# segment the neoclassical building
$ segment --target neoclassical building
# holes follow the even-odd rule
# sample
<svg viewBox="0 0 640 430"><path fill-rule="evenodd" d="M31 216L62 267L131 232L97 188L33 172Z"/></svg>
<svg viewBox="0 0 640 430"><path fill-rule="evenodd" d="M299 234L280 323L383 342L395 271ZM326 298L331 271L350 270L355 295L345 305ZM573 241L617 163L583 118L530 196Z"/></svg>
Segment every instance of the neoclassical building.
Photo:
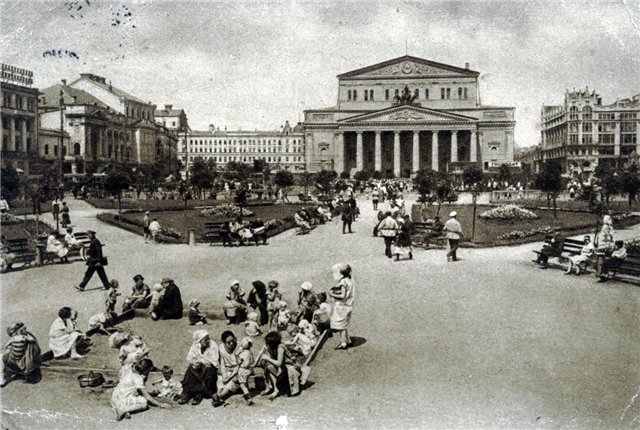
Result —
<svg viewBox="0 0 640 430"><path fill-rule="evenodd" d="M468 64L461 68L406 55L398 58L338 75L338 94L336 107L305 110L305 157L308 171L331 170L353 173L362 170L392 172L397 176L409 174L423 168L431 168L438 171L459 172L467 165L476 163L486 169L496 163L513 162L514 107L481 106L478 85L479 72L468 69Z"/></svg>

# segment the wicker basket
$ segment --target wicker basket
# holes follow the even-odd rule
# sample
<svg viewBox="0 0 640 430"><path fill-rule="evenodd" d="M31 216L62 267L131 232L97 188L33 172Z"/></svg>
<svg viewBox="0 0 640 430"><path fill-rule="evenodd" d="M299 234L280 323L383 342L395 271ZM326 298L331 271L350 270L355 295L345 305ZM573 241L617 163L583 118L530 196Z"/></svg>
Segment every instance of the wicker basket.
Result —
<svg viewBox="0 0 640 430"><path fill-rule="evenodd" d="M96 387L101 385L105 381L103 375L100 373L95 373L91 371L87 374L79 375L77 379L79 383L82 388L87 387Z"/></svg>

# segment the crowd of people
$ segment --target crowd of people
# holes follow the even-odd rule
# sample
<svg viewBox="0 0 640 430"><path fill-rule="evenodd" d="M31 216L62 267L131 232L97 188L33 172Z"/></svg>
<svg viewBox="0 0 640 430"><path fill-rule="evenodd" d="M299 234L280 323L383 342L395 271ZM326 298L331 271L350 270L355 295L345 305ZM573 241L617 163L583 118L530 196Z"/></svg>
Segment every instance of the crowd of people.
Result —
<svg viewBox="0 0 640 430"><path fill-rule="evenodd" d="M210 399L214 408L223 405L228 397L241 394L247 405L253 405L252 379L263 374L265 388L260 394L271 400L282 395L294 396L300 393L309 375L308 360L323 336L336 336L340 340L335 349L346 349L354 345L348 332L354 300L355 288L351 266L341 263L332 267L335 285L325 292L316 293L311 282L303 282L297 294L297 306L289 307L282 297L278 282L273 280L266 285L258 280L254 281L247 295L237 279L232 281L226 291L223 311L228 325L240 326L244 335L239 340L231 329L221 332L220 344L216 345L210 333L201 327L210 323L211 316L199 311L199 301L195 299L188 303L187 324L198 327L192 334L192 344L186 354L186 370L181 380L174 377L173 367L166 365L158 369L150 357L153 352L140 335L117 328L117 302L121 294L118 280L108 281L102 309L88 319L88 333L78 329L78 312L70 307L62 307L50 327L48 344L55 359L81 360L93 344L87 334L98 333L109 335L108 345L118 350L119 377L110 400L118 420L129 418L132 413L146 410L150 405L169 409L177 404L199 404L204 399ZM129 294L122 300L122 313L137 309L146 309L153 320L182 319L184 310L180 290L172 279L165 277L150 289L142 275L136 274ZM37 340L21 322L8 327L9 340L2 356L2 386L19 377L32 384L41 380L41 351ZM151 383L152 389L148 390L146 382L151 372L160 370L163 377ZM256 354L256 345L264 334L263 344ZM332 297L333 306L327 302Z"/></svg>

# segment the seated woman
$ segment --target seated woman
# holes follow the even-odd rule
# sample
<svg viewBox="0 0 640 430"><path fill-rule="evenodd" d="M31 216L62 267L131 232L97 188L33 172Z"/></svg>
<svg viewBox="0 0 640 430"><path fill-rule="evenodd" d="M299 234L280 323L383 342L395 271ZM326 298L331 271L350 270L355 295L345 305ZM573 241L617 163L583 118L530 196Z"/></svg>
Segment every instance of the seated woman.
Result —
<svg viewBox="0 0 640 430"><path fill-rule="evenodd" d="M78 359L84 357L78 351L78 347L85 341L84 336L77 328L72 315L78 314L69 307L62 307L58 313L58 317L51 325L49 333L49 345L55 358L63 357L69 354L71 359Z"/></svg>
<svg viewBox="0 0 640 430"><path fill-rule="evenodd" d="M229 225L230 231L230 235L232 239L238 239L240 246L244 245L245 241L246 240L252 237L251 231L244 224L241 217L237 217L235 221L231 222Z"/></svg>
<svg viewBox="0 0 640 430"><path fill-rule="evenodd" d="M263 368L265 376L266 389L260 394L269 396L269 399L273 399L284 393L290 396L299 394L300 390L300 372L295 365L295 359L282 342L281 334L271 331L265 337L265 347L260 359L260 363Z"/></svg>
<svg viewBox="0 0 640 430"><path fill-rule="evenodd" d="M595 254L595 248L591 240L589 235L584 236L584 245L581 250L580 254L570 257L569 262L569 266L565 274L571 274L574 267L576 271L576 275L579 275L581 271L581 265L583 269L590 263L592 258Z"/></svg>
<svg viewBox="0 0 640 430"><path fill-rule="evenodd" d="M615 248L612 252L610 256L605 258L598 274L599 278L598 282L606 282L610 276L610 272L615 272L622 264L627 257L627 251L622 240L617 240L614 244Z"/></svg>
<svg viewBox="0 0 640 430"><path fill-rule="evenodd" d="M164 278L161 282L163 289L163 293L160 298L159 302L151 311L151 318L155 320L160 319L166 320L169 319L181 319L183 315L183 304L180 290L171 278Z"/></svg>
<svg viewBox="0 0 640 430"><path fill-rule="evenodd" d="M67 255L69 251L56 237L55 233L53 232L47 237L46 252L55 253L60 259L60 263L69 262Z"/></svg>
<svg viewBox="0 0 640 430"><path fill-rule="evenodd" d="M310 224L305 220L300 210L294 214L294 220L296 224L301 230L304 233L308 232L312 229L311 228Z"/></svg>
<svg viewBox="0 0 640 430"><path fill-rule="evenodd" d="M255 311L259 313L260 321L260 325L264 325L268 323L268 312L267 305L268 299L267 292L267 288L262 281L257 280L252 282L252 288L249 292L247 300L248 305Z"/></svg>
<svg viewBox="0 0 640 430"><path fill-rule="evenodd" d="M7 332L10 337L10 339L5 346L5 352L2 356L2 380L0 386L4 386L14 379L19 378L24 378L27 383L36 383L40 381L41 377L41 353L39 345L34 335L27 331L26 327L22 322L18 322L8 327Z"/></svg>
<svg viewBox="0 0 640 430"><path fill-rule="evenodd" d="M257 246L260 240L261 240L263 244L267 244L267 236L265 224L262 219L258 217L254 220L250 222L250 229Z"/></svg>
<svg viewBox="0 0 640 430"><path fill-rule="evenodd" d="M151 300L151 292L149 286L144 283L144 279L142 275L136 274L133 279L135 283L132 287L132 292L125 300L123 304L122 313L135 308L145 308L149 307Z"/></svg>
<svg viewBox="0 0 640 430"><path fill-rule="evenodd" d="M229 288L226 293L226 297L227 301L222 309L227 320L227 324L237 324L242 320L246 312L247 305L244 298L245 292L240 286L239 280L232 280Z"/></svg>
<svg viewBox="0 0 640 430"><path fill-rule="evenodd" d="M132 371L121 373L119 383L114 389L111 400L111 405L116 414L116 419L119 421L125 418L130 418L130 413L142 411L148 409L149 405L157 406L163 408L171 408L170 404L157 401L146 391L145 384L148 375L154 367L153 362L149 359L144 358L132 366Z"/></svg>
<svg viewBox="0 0 640 430"><path fill-rule="evenodd" d="M182 394L178 401L179 404L185 404L190 401L194 405L200 404L203 398L210 398L216 393L217 387L217 375L219 359L219 353L218 348L215 343L211 341L209 333L205 330L196 330L193 334L193 342L189 350L187 357L188 368L181 383L182 385Z"/></svg>

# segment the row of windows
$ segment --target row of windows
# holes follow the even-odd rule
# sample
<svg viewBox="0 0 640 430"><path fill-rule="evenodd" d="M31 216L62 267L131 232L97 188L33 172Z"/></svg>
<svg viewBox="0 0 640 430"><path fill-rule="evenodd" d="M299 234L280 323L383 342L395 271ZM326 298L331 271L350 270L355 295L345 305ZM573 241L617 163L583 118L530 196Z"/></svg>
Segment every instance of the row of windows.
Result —
<svg viewBox="0 0 640 430"><path fill-rule="evenodd" d="M127 106L126 109L126 115L129 117L133 117L133 118L153 120L153 113L151 109L149 109L131 108Z"/></svg>
<svg viewBox="0 0 640 430"><path fill-rule="evenodd" d="M636 133L637 127L637 123L635 122L626 121L620 123L620 128L622 133ZM598 132L615 132L616 128L616 122L598 122ZM582 122L582 131L586 133L592 132L593 128L593 122ZM573 133L577 133L579 128L579 124L574 122L569 124L569 131Z"/></svg>
<svg viewBox="0 0 640 430"><path fill-rule="evenodd" d="M272 148L259 148L256 150L250 150L250 148L240 148L240 151L233 148L220 148L202 147L200 148L191 148L190 152L211 153L236 153L238 152L255 153L255 152L260 153L287 152L300 153L302 148L296 149L292 148L288 148L283 150ZM188 150L182 145L182 152L186 152Z"/></svg>
<svg viewBox="0 0 640 430"><path fill-rule="evenodd" d="M582 120L592 120L593 116L592 109L590 106L584 106L582 110ZM579 110L576 106L572 106L569 110L569 121L575 121L579 119L578 112L579 114ZM620 114L620 120L633 120L637 119L637 112L624 112ZM615 113L599 113L598 116L600 120L615 120Z"/></svg>
<svg viewBox="0 0 640 430"><path fill-rule="evenodd" d="M282 144L282 139L273 139L248 139L250 140L242 139L244 140L236 139L196 139L190 138L188 143L201 145L208 144L222 144L222 145L239 143L244 144L259 144L263 145L268 144ZM294 139L289 141L290 143L297 144L301 144L301 139Z"/></svg>
<svg viewBox="0 0 640 430"><path fill-rule="evenodd" d="M232 161L245 162L251 162L258 159L265 159L260 157L254 157L224 156L205 156L204 159L211 159L215 161L215 162L224 163ZM301 162L303 161L302 157L293 157L285 156L283 161L283 157L278 157L274 156L272 157L266 157L266 161L269 163L282 162ZM181 160L186 163L186 157L182 156Z"/></svg>
<svg viewBox="0 0 640 430"><path fill-rule="evenodd" d="M373 89L364 89L362 91L364 101L375 101L375 94ZM458 99L468 99L468 88L464 87L458 87L457 90ZM451 87L447 88L440 88L440 99L451 99ZM347 101L358 101L358 90L347 90ZM428 88L423 90L422 99L426 100L430 100L430 93ZM421 93L420 89L415 89L413 94L416 99L421 99ZM385 89L384 92L386 101L390 100L390 89ZM400 89L394 89L394 97L400 97Z"/></svg>
<svg viewBox="0 0 640 430"><path fill-rule="evenodd" d="M28 97L24 97L20 95L4 92L3 95L2 107L16 109L20 110L35 111L35 99Z"/></svg>

